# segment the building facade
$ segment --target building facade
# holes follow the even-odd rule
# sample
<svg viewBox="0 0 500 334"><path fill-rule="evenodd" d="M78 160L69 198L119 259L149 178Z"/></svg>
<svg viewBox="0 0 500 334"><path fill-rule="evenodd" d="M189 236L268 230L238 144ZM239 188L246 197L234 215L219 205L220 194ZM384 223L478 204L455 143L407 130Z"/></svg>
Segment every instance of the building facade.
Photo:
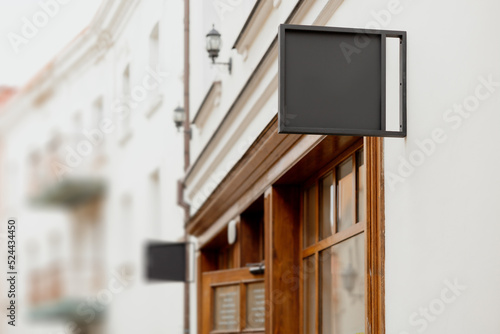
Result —
<svg viewBox="0 0 500 334"><path fill-rule="evenodd" d="M497 39L499 4L493 1L329 0L240 0L188 1L189 13L181 0L129 1L108 0L88 29L0 111L0 144L1 216L18 218L21 262L20 332L39 333L161 333L224 333L391 333L497 333L499 329L500 292L497 288L500 270L496 201L500 200L498 168L500 164L495 128L500 122L500 44ZM279 24L288 24L405 31L407 35L407 134L405 138L278 134L279 62ZM193 280L186 283L152 283L144 280L144 250L149 241L186 241L185 232L196 250L187 265ZM172 111L182 103L183 92L187 101L189 131L177 131L171 119ZM214 28L221 34L222 46L215 60L208 58L206 35ZM187 62L182 60L183 36L187 32L188 46ZM350 49L350 58L363 52L362 42ZM183 171L182 152L187 149L189 163ZM184 31L183 16L188 12L189 23ZM184 93L182 81L190 80Z"/></svg>
<svg viewBox="0 0 500 334"><path fill-rule="evenodd" d="M494 126L499 123L500 43L493 41L498 24L493 15L500 9L496 2L440 2L337 0L293 0L221 1L191 1L191 112L191 165L184 178L185 200L191 204L187 231L198 240L196 309L191 309L192 319L196 319L197 333L239 333L248 331L266 333L463 333L499 331L500 324L493 315L499 308L497 244L498 221L493 203L500 199L496 169L500 163ZM278 26L290 24L407 31L407 95L408 129L406 138L300 135L277 134L278 94ZM213 26L221 35L223 44L217 62L232 61L231 73L225 65L213 65L206 53L204 39ZM472 164L482 158L486 160L479 172ZM352 50L352 58L362 51L362 43Z"/></svg>

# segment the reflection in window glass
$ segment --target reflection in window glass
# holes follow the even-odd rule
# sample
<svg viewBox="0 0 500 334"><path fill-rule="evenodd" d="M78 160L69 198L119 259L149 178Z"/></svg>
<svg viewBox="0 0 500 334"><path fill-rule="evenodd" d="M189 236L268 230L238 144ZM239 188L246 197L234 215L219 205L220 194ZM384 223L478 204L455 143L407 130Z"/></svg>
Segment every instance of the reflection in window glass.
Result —
<svg viewBox="0 0 500 334"><path fill-rule="evenodd" d="M353 213L354 198L353 189L353 182L352 157L351 157L337 167L337 232L344 230L352 225L354 220Z"/></svg>
<svg viewBox="0 0 500 334"><path fill-rule="evenodd" d="M304 221L303 246L306 247L311 245L315 243L316 228L316 192L317 188L315 183L307 189L304 194Z"/></svg>
<svg viewBox="0 0 500 334"><path fill-rule="evenodd" d="M239 285L232 285L230 286L216 287L214 293L214 330L225 331L239 330L240 308L240 292Z"/></svg>
<svg viewBox="0 0 500 334"><path fill-rule="evenodd" d="M326 176L320 180L320 240L330 236L334 233L334 195L333 174L331 173Z"/></svg>
<svg viewBox="0 0 500 334"><path fill-rule="evenodd" d="M325 250L320 253L320 293L321 321L320 323L321 333L327 334L363 333L365 326L365 306L364 302L365 298L364 289L365 285L364 268L364 234L360 234Z"/></svg>
<svg viewBox="0 0 500 334"><path fill-rule="evenodd" d="M315 259L314 255L303 260L303 271L304 277L303 288L303 299L304 303L303 312L303 317L304 321L303 328L303 334L314 334L315 332L316 317L315 288L315 274L316 270Z"/></svg>
<svg viewBox="0 0 500 334"><path fill-rule="evenodd" d="M259 282L257 283L249 283L247 286L247 298L246 313L247 311L246 320L246 329L263 329L265 326L265 289L264 282Z"/></svg>
<svg viewBox="0 0 500 334"><path fill-rule="evenodd" d="M357 222L366 222L366 168L364 162L364 154L363 149L357 152L356 160L357 164L357 218L358 216Z"/></svg>

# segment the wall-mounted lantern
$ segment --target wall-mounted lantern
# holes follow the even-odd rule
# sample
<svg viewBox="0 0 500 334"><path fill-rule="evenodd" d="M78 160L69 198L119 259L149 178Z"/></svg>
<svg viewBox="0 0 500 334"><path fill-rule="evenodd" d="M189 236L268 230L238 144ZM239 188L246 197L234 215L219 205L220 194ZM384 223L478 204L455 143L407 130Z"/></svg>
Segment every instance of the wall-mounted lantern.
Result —
<svg viewBox="0 0 500 334"><path fill-rule="evenodd" d="M184 124L185 118L185 109L180 106L179 106L175 108L173 114L173 119L177 129L179 132L180 127Z"/></svg>
<svg viewBox="0 0 500 334"><path fill-rule="evenodd" d="M212 63L216 65L224 65L228 67L229 75L232 71L232 58L229 58L229 61L227 63L223 62L217 62L215 61L219 54L222 42L221 41L221 35L213 26L206 36L206 49L210 58L212 59Z"/></svg>
<svg viewBox="0 0 500 334"><path fill-rule="evenodd" d="M346 268L342 271L340 275L345 289L350 293L353 291L355 284L356 279L358 275L356 271L353 267L351 263L349 263L347 268Z"/></svg>

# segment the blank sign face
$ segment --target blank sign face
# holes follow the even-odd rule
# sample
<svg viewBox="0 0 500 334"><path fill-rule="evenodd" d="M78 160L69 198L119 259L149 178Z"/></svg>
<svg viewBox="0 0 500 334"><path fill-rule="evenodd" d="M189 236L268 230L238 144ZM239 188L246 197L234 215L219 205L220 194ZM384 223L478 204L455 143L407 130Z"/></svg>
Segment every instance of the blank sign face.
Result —
<svg viewBox="0 0 500 334"><path fill-rule="evenodd" d="M385 41L387 35L382 32L371 33L352 29L287 25L281 25L279 35L280 51L279 82L280 88L279 133L358 135L385 135Z"/></svg>
<svg viewBox="0 0 500 334"><path fill-rule="evenodd" d="M186 281L186 243L152 243L147 246L147 279L154 281L173 281L182 282Z"/></svg>

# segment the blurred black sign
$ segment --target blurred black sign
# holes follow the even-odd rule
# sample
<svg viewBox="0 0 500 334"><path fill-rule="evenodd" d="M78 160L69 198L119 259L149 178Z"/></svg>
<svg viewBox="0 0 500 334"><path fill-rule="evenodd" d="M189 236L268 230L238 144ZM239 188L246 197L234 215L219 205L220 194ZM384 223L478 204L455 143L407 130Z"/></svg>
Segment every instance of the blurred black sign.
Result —
<svg viewBox="0 0 500 334"><path fill-rule="evenodd" d="M187 260L186 253L189 243L167 243L151 242L147 244L146 255L146 260L147 264L146 271L147 279L153 281L163 281L186 282L186 272Z"/></svg>

